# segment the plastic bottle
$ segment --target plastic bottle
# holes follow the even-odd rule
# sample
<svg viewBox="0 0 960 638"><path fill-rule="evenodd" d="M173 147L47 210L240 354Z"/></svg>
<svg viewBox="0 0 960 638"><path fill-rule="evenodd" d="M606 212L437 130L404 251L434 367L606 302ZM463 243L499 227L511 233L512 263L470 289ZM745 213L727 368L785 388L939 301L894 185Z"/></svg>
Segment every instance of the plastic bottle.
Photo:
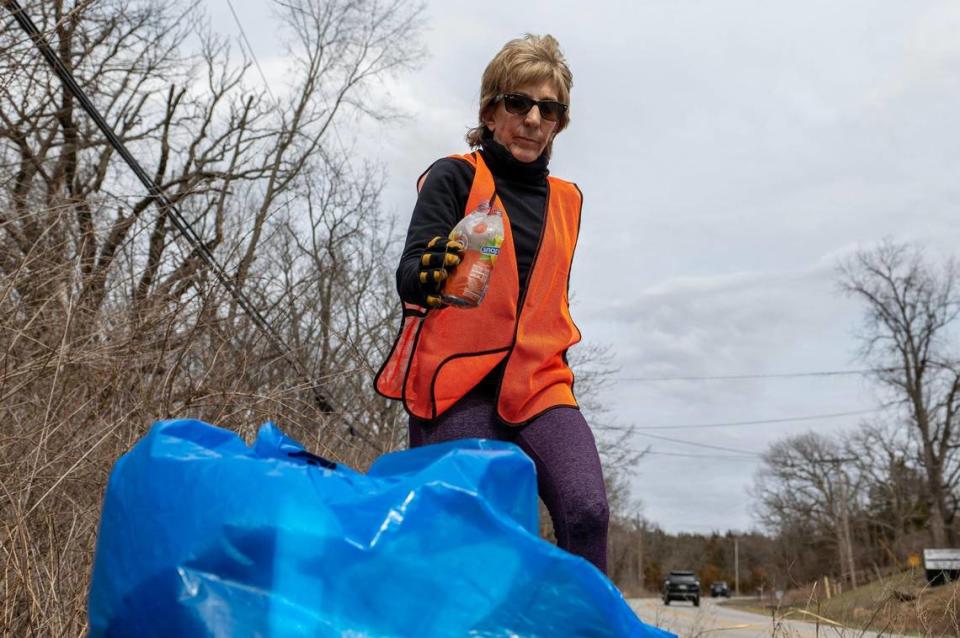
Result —
<svg viewBox="0 0 960 638"><path fill-rule="evenodd" d="M463 243L465 247L461 262L453 271L446 281L441 294L442 300L448 304L464 308L476 307L482 302L487 290L490 276L495 265L504 238L503 213L484 202L459 222L449 234L449 238Z"/></svg>

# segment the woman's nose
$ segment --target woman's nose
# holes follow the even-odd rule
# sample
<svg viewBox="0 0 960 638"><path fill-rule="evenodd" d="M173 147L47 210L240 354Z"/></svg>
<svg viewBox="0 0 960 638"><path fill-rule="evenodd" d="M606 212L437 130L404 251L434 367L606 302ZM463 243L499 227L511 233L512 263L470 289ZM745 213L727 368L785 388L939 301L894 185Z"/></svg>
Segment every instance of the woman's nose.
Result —
<svg viewBox="0 0 960 638"><path fill-rule="evenodd" d="M524 119L524 123L529 126L534 127L539 125L541 121L541 116L538 105L534 104L531 108L527 113Z"/></svg>

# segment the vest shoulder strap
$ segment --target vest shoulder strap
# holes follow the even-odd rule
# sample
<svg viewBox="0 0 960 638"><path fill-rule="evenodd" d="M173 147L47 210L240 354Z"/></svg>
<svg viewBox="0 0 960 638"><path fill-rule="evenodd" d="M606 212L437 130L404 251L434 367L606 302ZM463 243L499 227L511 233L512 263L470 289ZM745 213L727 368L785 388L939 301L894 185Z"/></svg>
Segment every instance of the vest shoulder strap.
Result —
<svg viewBox="0 0 960 638"><path fill-rule="evenodd" d="M474 151L466 154L453 154L447 157L454 159L459 159L465 161L473 167L475 168L477 165L477 157L478 151Z"/></svg>
<svg viewBox="0 0 960 638"><path fill-rule="evenodd" d="M552 189L575 192L578 197L582 199L582 193L576 183L556 177L552 175L548 175L548 181Z"/></svg>
<svg viewBox="0 0 960 638"><path fill-rule="evenodd" d="M448 159L458 159L466 162L475 169L477 165L476 151L468 154L453 154L446 157ZM423 171L417 180L416 185L418 193L422 188L424 183L428 175L436 162L435 161Z"/></svg>

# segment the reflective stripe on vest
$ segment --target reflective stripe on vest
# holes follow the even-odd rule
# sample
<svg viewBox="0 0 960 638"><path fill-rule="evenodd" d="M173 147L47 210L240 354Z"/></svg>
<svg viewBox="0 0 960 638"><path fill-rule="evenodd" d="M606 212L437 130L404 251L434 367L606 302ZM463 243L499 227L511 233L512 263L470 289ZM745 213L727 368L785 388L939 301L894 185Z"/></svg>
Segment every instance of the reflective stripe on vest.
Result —
<svg viewBox="0 0 960 638"><path fill-rule="evenodd" d="M497 397L498 418L515 426L529 421L551 408L563 406L578 407L572 391L573 375L566 361L566 350L581 339L570 315L567 295L570 268L578 234L582 197L574 184L548 176L548 199L538 247L530 269L525 295L519 300L519 282L514 245L508 214L497 197L493 205L504 212L504 239L484 300L477 309L444 308L428 310L406 303L401 331L388 358L376 378L376 390L387 397L402 400L407 411L418 418L431 420L441 415L488 375L502 360L507 359ZM494 195L494 180L478 152L458 157L476 168L464 215Z"/></svg>

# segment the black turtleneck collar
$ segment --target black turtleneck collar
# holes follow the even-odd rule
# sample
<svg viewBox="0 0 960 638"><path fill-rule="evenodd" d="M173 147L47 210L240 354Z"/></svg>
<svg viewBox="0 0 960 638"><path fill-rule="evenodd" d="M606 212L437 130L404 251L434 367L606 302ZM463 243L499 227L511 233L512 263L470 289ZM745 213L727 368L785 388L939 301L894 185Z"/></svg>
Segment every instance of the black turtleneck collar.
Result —
<svg viewBox="0 0 960 638"><path fill-rule="evenodd" d="M484 159L493 174L499 177L531 183L541 183L545 181L549 172L547 167L548 161L546 154L542 154L535 160L529 163L521 162L514 157L507 148L494 140L492 135L488 130L481 140L481 146Z"/></svg>

